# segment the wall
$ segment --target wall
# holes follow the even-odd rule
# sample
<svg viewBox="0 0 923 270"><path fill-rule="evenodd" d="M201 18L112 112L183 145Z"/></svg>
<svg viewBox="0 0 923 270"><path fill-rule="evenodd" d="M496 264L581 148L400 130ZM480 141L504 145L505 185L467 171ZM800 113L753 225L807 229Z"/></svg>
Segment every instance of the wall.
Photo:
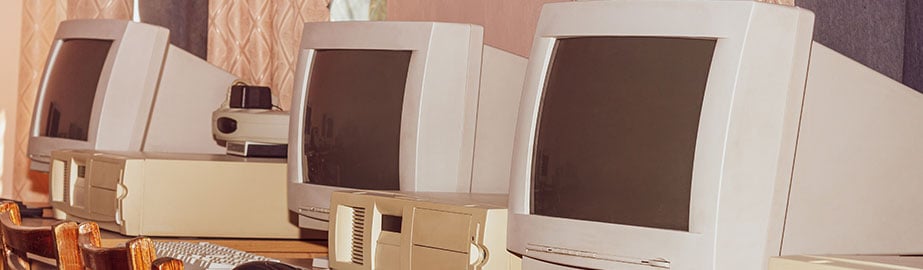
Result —
<svg viewBox="0 0 923 270"><path fill-rule="evenodd" d="M0 32L6 36L0 40L0 65L0 82L4 82L4 86L0 87L0 198L11 198L13 187L13 167L15 148L15 135L18 88L18 79L20 46L22 23L22 1L4 1L3 7L0 11Z"/></svg>

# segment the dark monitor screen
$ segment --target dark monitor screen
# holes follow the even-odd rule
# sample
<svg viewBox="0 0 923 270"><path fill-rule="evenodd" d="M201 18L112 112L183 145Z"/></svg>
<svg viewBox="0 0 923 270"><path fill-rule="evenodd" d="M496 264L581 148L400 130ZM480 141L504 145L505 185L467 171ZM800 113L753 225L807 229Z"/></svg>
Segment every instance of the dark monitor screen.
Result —
<svg viewBox="0 0 923 270"><path fill-rule="evenodd" d="M339 50L316 50L307 91L304 137L303 143L306 181L315 184L359 189L382 190L400 190L399 172L401 123L404 92L412 51L364 50Z"/></svg>
<svg viewBox="0 0 923 270"><path fill-rule="evenodd" d="M112 44L112 40L80 39L69 39L62 41L46 76L46 82L41 109L43 114L40 125L42 136L62 138L87 141L90 121L93 104L103 67Z"/></svg>
<svg viewBox="0 0 923 270"><path fill-rule="evenodd" d="M716 40L652 37L580 37L556 40L540 108L532 168L531 213L546 216L657 228L688 231L693 162L700 114Z"/></svg>

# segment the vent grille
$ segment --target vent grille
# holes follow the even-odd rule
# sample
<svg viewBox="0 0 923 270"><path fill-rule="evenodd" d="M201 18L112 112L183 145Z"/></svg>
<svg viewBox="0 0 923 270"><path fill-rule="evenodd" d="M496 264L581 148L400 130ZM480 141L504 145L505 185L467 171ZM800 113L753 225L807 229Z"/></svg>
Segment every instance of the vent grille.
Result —
<svg viewBox="0 0 923 270"><path fill-rule="evenodd" d="M351 259L352 262L359 265L364 265L364 254L365 254L363 246L364 240L365 230L366 208L355 207L353 210L352 224Z"/></svg>
<svg viewBox="0 0 923 270"><path fill-rule="evenodd" d="M71 197L71 191L70 193L71 187L71 166L70 162L67 162L64 167L63 172L63 201L69 203L71 202L70 195Z"/></svg>

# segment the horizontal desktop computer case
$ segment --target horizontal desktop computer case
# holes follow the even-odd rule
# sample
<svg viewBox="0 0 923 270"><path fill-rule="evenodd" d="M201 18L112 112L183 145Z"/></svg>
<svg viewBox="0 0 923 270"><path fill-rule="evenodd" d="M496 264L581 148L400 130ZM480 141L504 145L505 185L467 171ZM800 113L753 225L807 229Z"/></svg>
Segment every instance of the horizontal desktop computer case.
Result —
<svg viewBox="0 0 923 270"><path fill-rule="evenodd" d="M507 195L492 194L408 192L392 193L356 191L333 192L331 199L331 219L329 231L329 263L331 268L349 270L400 269L404 270L453 269L465 269L469 270L518 269L520 259L506 250L507 210Z"/></svg>
<svg viewBox="0 0 923 270"><path fill-rule="evenodd" d="M286 163L284 159L257 159L220 155L125 152L110 152L87 150L63 150L52 152L50 177L51 201L58 218L82 222L97 222L101 228L131 236L222 237L247 238L305 238L309 236L291 222L286 205Z"/></svg>

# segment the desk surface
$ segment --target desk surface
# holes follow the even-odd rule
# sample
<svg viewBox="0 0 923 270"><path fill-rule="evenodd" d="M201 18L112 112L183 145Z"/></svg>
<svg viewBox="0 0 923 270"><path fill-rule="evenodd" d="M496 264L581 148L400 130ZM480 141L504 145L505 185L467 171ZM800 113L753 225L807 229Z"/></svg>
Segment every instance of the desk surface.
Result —
<svg viewBox="0 0 923 270"><path fill-rule="evenodd" d="M312 258L327 256L327 242L324 240L294 240L272 239L236 239L214 238L188 238L158 237L149 237L158 241L175 241L208 242L263 256L277 259L295 265L305 267L310 267ZM101 231L102 246L109 247L114 246L125 242L133 237L123 235L107 231ZM50 219L26 218L23 221L24 225L36 226L52 224L58 220Z"/></svg>

